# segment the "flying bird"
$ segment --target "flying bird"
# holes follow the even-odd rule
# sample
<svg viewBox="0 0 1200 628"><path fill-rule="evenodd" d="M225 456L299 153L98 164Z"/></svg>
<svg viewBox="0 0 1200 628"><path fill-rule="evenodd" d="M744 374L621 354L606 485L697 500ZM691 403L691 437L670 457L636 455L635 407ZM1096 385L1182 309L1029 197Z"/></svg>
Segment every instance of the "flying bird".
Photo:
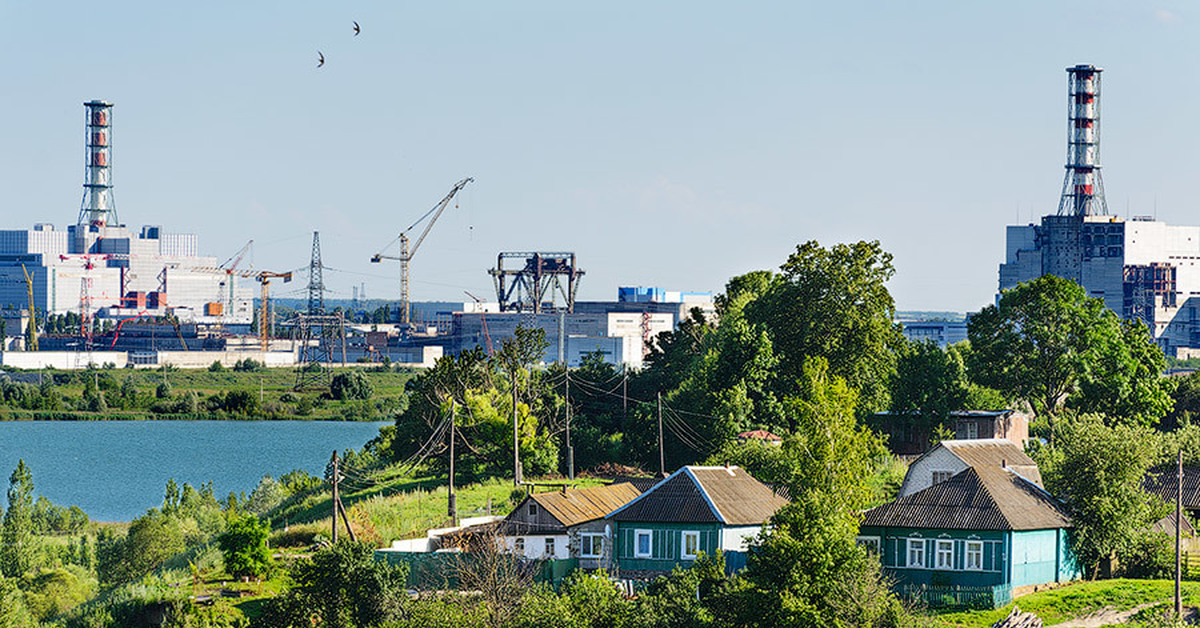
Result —
<svg viewBox="0 0 1200 628"><path fill-rule="evenodd" d="M359 35L361 30L359 24L355 21L353 22L354 36L358 36Z"/></svg>
<svg viewBox="0 0 1200 628"><path fill-rule="evenodd" d="M323 55L324 54L319 51L318 52L319 61L317 67L319 68L323 66L325 62L325 59Z"/></svg>

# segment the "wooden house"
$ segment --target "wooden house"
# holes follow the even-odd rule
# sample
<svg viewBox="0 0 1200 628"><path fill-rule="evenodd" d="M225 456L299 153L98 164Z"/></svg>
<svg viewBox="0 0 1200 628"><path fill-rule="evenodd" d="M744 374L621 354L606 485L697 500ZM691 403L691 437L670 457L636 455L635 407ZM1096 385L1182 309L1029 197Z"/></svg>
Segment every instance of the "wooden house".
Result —
<svg viewBox="0 0 1200 628"><path fill-rule="evenodd" d="M922 490L947 479L971 467L990 468L1008 468L1038 486L1042 486L1041 476L1036 464L1021 448L1006 439L980 439L976 440L944 440L911 463L900 489L899 496L903 497Z"/></svg>
<svg viewBox="0 0 1200 628"><path fill-rule="evenodd" d="M604 519L608 514L639 496L640 492L631 482L577 489L568 488L558 491L530 494L501 523L502 540L507 550L527 559L557 559L578 558L580 568L593 569L603 566L610 552L609 533Z"/></svg>
<svg viewBox="0 0 1200 628"><path fill-rule="evenodd" d="M652 576L669 571L677 565L688 565L702 553L712 556L716 551L744 556L748 540L758 534L773 514L787 503L785 499L738 467L721 466L717 467L686 466L678 470L632 501L611 513L607 518L612 527L615 567L623 577Z"/></svg>

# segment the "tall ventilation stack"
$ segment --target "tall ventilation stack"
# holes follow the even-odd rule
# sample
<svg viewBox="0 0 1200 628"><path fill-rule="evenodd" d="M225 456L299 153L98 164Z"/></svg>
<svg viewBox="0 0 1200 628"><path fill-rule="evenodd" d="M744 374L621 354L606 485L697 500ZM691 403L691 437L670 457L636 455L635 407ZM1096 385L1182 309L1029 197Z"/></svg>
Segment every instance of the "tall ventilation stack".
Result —
<svg viewBox="0 0 1200 628"><path fill-rule="evenodd" d="M111 123L112 103L100 101L85 102L86 114L86 165L83 199L77 225L99 227L119 224L112 195L111 170Z"/></svg>
<svg viewBox="0 0 1200 628"><path fill-rule="evenodd" d="M1091 216L1108 214L1100 171L1099 156L1099 101L1102 69L1092 65L1079 65L1065 69L1069 73L1068 88L1068 156L1062 194L1057 214L1061 216Z"/></svg>

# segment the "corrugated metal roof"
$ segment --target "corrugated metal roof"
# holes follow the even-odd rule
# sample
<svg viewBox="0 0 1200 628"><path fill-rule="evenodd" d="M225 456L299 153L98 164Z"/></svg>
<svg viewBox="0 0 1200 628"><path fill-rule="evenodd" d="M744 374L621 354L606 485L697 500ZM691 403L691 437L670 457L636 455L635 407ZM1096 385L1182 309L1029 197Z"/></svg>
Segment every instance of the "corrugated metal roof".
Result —
<svg viewBox="0 0 1200 628"><path fill-rule="evenodd" d="M1035 462L1018 445L1006 439L974 439L970 440L944 440L940 444L958 457L971 467L979 467L998 468L1007 466L1038 486L1043 485L1039 470Z"/></svg>
<svg viewBox="0 0 1200 628"><path fill-rule="evenodd" d="M1176 465L1171 465L1150 470L1143 479L1142 486L1146 492L1159 496L1170 504L1175 504L1177 488ZM1183 474L1182 506L1188 510L1200 509L1200 467L1184 466Z"/></svg>
<svg viewBox="0 0 1200 628"><path fill-rule="evenodd" d="M593 520L602 518L640 495L640 491L629 482L610 485L533 494L529 498L537 503L566 527L570 527Z"/></svg>
<svg viewBox="0 0 1200 628"><path fill-rule="evenodd" d="M613 513L612 518L619 521L706 523L722 523L726 525L758 525L763 523L788 501L738 467L690 467L682 468L635 500Z"/></svg>
<svg viewBox="0 0 1200 628"><path fill-rule="evenodd" d="M972 466L947 480L920 491L867 511L862 526L880 526L973 530L1029 530L1071 527L1071 520L1063 507L1044 490L1011 470L990 466Z"/></svg>

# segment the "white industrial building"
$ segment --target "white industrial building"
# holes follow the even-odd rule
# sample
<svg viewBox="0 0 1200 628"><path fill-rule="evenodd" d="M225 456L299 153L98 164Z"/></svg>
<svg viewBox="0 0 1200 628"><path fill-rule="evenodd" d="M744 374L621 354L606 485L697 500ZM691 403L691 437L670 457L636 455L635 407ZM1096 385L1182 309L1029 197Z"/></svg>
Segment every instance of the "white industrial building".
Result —
<svg viewBox="0 0 1200 628"><path fill-rule="evenodd" d="M548 345L542 358L545 363L564 361L576 368L588 353L600 351L609 363L640 368L651 339L658 334L674 329L672 313L662 312L554 313L544 314L522 313L472 313L460 312L454 314L451 332L453 353L490 344L496 350L506 340L514 337L517 327L543 329Z"/></svg>

